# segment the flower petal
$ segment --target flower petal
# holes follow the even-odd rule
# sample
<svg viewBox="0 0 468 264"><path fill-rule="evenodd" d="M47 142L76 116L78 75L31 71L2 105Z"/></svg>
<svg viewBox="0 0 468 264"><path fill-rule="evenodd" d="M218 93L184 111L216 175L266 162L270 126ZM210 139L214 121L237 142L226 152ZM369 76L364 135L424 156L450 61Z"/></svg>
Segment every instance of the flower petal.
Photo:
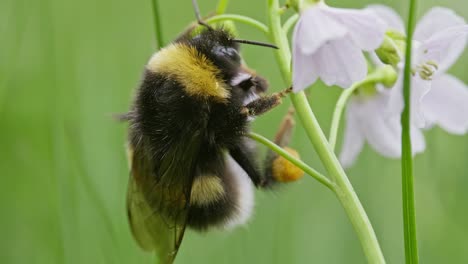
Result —
<svg viewBox="0 0 468 264"><path fill-rule="evenodd" d="M373 12L369 10L347 9L327 7L323 7L324 11L331 17L337 21L341 22L344 27L346 27L352 39L362 50L369 51L374 50L379 47L383 40L385 32L387 27L383 21Z"/></svg>
<svg viewBox="0 0 468 264"><path fill-rule="evenodd" d="M418 127L418 128L422 128L428 126L428 121L425 117L423 113L422 102L427 94L431 91L432 81L422 79L418 76L412 77L411 90L411 115L412 123Z"/></svg>
<svg viewBox="0 0 468 264"><path fill-rule="evenodd" d="M351 128L354 133L349 135L356 137L358 141L362 135L356 135L358 131L363 134L365 138L373 149L385 157L396 158L401 157L401 131L400 115L388 115L385 110L385 107L388 103L390 91L384 89L383 91L371 97L361 96L355 97L350 101L347 119L352 121L358 128ZM423 134L415 125L411 125L411 132L413 155L425 151L425 142ZM355 158L356 152L359 153L359 140L355 145L347 146L347 139L345 139L343 152L346 148L345 156L342 160L343 164L352 164Z"/></svg>
<svg viewBox="0 0 468 264"><path fill-rule="evenodd" d="M418 76L412 76L411 79L411 115L412 123L419 128L425 127L427 124L427 120L425 120L421 103L423 99L428 93L431 87L431 81L423 80ZM386 107L385 111L387 115L392 116L399 116L403 110L404 106L403 91L403 72L400 72L398 79L394 86L390 89L389 96Z"/></svg>
<svg viewBox="0 0 468 264"><path fill-rule="evenodd" d="M382 110L386 103L385 95L379 93L375 98L369 99L363 106L361 110L361 117L362 129L364 132L367 140L372 148L383 156L393 158L397 158L401 156L400 138L401 132L401 127L397 118L390 118L386 116L383 110Z"/></svg>
<svg viewBox="0 0 468 264"><path fill-rule="evenodd" d="M423 113L429 122L437 124L445 130L454 134L465 134L468 130L468 87L461 81L453 76L447 74L443 74L434 78L431 91L425 96L422 102Z"/></svg>
<svg viewBox="0 0 468 264"><path fill-rule="evenodd" d="M352 98L349 103L347 107L346 114L346 124L344 132L343 145L340 155L340 161L345 168L349 167L353 165L358 155L361 151L364 144L364 135L360 129L360 125L357 119L356 114L356 107L359 107Z"/></svg>
<svg viewBox="0 0 468 264"><path fill-rule="evenodd" d="M293 65L292 70L293 68L293 91L298 92L303 90L314 83L318 77L318 72L316 68L315 63L313 59L313 55L304 55L300 53L298 48L294 46L293 49L293 60L292 58Z"/></svg>
<svg viewBox="0 0 468 264"><path fill-rule="evenodd" d="M301 53L306 54L313 54L324 44L331 40L342 38L347 34L346 28L335 20L324 14L320 5L314 5L304 11L301 15L299 22L296 24L293 36L294 45L298 48Z"/></svg>
<svg viewBox="0 0 468 264"><path fill-rule="evenodd" d="M333 85L337 85L344 88L348 88L355 82L363 80L367 74L367 63L363 54L359 48L351 42L345 39L341 39L328 42L322 47L312 56L315 63L318 74L325 84L329 86Z"/></svg>
<svg viewBox="0 0 468 264"><path fill-rule="evenodd" d="M364 133L367 140L372 148L383 156L393 158L397 158L401 157L401 130L400 115L388 115L385 110L385 107L388 103L390 92L391 91L385 90L369 99L363 103L360 109L360 117L361 129ZM413 124L411 127L411 133L413 150L413 154L422 152L425 148L425 144L424 137L420 130L416 128Z"/></svg>
<svg viewBox="0 0 468 264"><path fill-rule="evenodd" d="M420 45L417 53L421 54L417 60L420 63L424 63L428 61L433 61L437 63L439 72L444 72L455 62L462 53L467 43L468 33L468 25L464 25L460 26L456 26L445 29L434 34Z"/></svg>
<svg viewBox="0 0 468 264"><path fill-rule="evenodd" d="M454 26L466 24L466 23L463 17L458 16L455 12L450 9L441 7L434 7L428 11L420 20L416 27L414 35L415 40L424 41L428 39L436 33L443 31L448 28Z"/></svg>
<svg viewBox="0 0 468 264"><path fill-rule="evenodd" d="M385 157L394 158L401 158L401 125L399 117L385 118L385 114L383 116L375 116L372 122L367 123L366 132L366 137L373 149ZM422 132L415 126L411 124L411 138L413 155L423 152L425 149L425 141Z"/></svg>
<svg viewBox="0 0 468 264"><path fill-rule="evenodd" d="M425 139L423 134L420 129L418 129L415 125L411 125L411 129L410 134L411 132L411 138L412 150L413 156L416 154L424 152L425 148L426 148Z"/></svg>
<svg viewBox="0 0 468 264"><path fill-rule="evenodd" d="M400 115L404 107L403 92L403 71L399 71L398 78L395 84L389 91L389 97L385 108L386 114L391 115Z"/></svg>
<svg viewBox="0 0 468 264"><path fill-rule="evenodd" d="M402 20L400 16L391 8L384 5L374 4L375 5L370 5L365 8L369 10L370 10L377 14L379 17L381 19L386 23L389 29L398 31L399 32L403 33L405 32L405 28Z"/></svg>

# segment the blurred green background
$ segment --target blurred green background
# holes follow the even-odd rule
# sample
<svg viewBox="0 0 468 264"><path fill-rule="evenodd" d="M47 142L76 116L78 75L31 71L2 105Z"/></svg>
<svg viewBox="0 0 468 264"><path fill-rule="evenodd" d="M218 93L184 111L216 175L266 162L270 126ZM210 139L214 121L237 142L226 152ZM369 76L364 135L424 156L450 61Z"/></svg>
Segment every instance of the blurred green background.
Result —
<svg viewBox="0 0 468 264"><path fill-rule="evenodd" d="M126 125L114 121L110 116L127 110L144 65L154 50L154 38L150 0L129 1L113 0L0 0L0 263L152 263L153 256L142 252L131 238L125 212L125 197L128 172L125 154ZM365 259L352 227L334 195L309 176L274 193L257 193L256 212L249 225L230 232L187 233L176 263L364 263ZM416 157L416 200L421 263L468 263L468 191L468 137L451 136L436 127L427 133L427 151ZM403 263L403 239L400 188L400 161L381 158L367 146L355 166L349 170L349 176L372 221L388 263ZM190 0L160 1L164 40L171 40L194 18ZM270 80L272 91L285 88L270 50L246 46L243 53L248 64ZM310 101L327 133L331 114L340 89L317 86L310 90ZM227 12L244 14L265 21L266 1L232 0ZM288 99L283 106L256 120L254 130L271 138L289 103ZM323 171L316 155L301 129L297 127L293 144L308 163ZM445 5L468 19L468 2L457 0L421 0L419 15L434 5ZM468 83L468 57L466 52L451 71ZM369 0L329 0L328 4L350 7L362 7L373 2ZM264 36L247 27L239 25L240 34L246 39L265 40ZM407 1L380 0L406 15ZM214 9L216 1L200 0L201 9L205 14Z"/></svg>

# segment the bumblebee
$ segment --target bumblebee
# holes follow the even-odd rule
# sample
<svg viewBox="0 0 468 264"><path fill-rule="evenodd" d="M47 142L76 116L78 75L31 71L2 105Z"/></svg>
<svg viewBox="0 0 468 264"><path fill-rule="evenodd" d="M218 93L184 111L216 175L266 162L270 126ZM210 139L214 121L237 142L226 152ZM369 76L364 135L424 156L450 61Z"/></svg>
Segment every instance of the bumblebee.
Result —
<svg viewBox="0 0 468 264"><path fill-rule="evenodd" d="M129 123L128 155L131 167L127 198L127 211L132 233L141 248L148 251L155 251L163 263L172 263L180 246L186 227L201 231L217 228L231 228L246 222L252 213L254 202L254 188L268 188L281 181L281 172L272 173L275 164L281 165L285 162L270 156L263 172L258 165L253 143L246 136L253 118L270 110L279 104L282 98L290 89L270 95L262 95L268 88L267 81L242 64L238 49L241 43L270 46L262 43L236 39L228 30L208 26L198 19L205 27L193 37L191 29L171 44L157 52L151 57L145 68L140 86L137 90L131 110L124 117Z"/></svg>

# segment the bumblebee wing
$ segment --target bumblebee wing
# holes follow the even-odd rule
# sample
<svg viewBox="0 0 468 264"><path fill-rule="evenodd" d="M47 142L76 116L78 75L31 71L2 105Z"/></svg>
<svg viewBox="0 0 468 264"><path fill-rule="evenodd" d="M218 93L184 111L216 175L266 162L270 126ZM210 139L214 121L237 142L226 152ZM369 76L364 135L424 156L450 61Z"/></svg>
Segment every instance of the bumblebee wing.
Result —
<svg viewBox="0 0 468 264"><path fill-rule="evenodd" d="M127 207L128 217L132 233L135 239L142 248L147 251L155 251L161 263L172 263L176 255L183 238L185 227L185 223L187 212L186 199L181 189L168 186L166 182L156 180L151 169L150 162L142 157L145 155L130 152L132 157L129 157L131 162L131 173L129 181L127 197Z"/></svg>

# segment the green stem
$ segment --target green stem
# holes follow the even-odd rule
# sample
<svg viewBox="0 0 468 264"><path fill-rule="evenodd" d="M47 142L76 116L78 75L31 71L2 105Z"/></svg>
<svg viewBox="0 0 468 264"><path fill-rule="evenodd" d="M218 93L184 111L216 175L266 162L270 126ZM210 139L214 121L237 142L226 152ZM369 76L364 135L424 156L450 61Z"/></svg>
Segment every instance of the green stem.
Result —
<svg viewBox="0 0 468 264"><path fill-rule="evenodd" d="M264 24L259 21L249 17L241 15L233 14L223 14L221 15L217 15L209 18L204 22L209 23L214 23L229 20L240 22L254 27L266 34L268 34L268 27Z"/></svg>
<svg viewBox="0 0 468 264"><path fill-rule="evenodd" d="M160 19L159 6L158 0L152 0L153 16L153 21L155 28L156 45L156 49L159 49L163 47L164 45L164 43L162 35L162 28Z"/></svg>
<svg viewBox="0 0 468 264"><path fill-rule="evenodd" d="M287 20L286 21L283 26L283 30L286 35L288 34L291 28L295 25L299 18L299 16L298 14L294 14Z"/></svg>
<svg viewBox="0 0 468 264"><path fill-rule="evenodd" d="M301 92L290 96L300 119L305 129L307 134L320 158L325 167L334 180L337 186L334 191L345 210L361 242L365 254L369 263L385 263L377 238L370 222L351 184L333 151L330 147L316 118L309 105L305 93Z"/></svg>
<svg viewBox="0 0 468 264"><path fill-rule="evenodd" d="M326 169L336 184L334 191L345 210L353 226L362 245L365 254L369 263L385 263L385 261L375 234L371 224L354 190L338 160L333 151L330 147L324 134L316 118L309 105L306 96L302 91L296 94L291 94L291 98L297 114L308 136ZM290 60L290 51L287 38L282 29L280 18L277 14L279 6L278 0L268 0L268 16L270 25L271 37L274 42L280 49L275 53L284 79L288 85L291 83Z"/></svg>
<svg viewBox="0 0 468 264"><path fill-rule="evenodd" d="M164 45L164 43L162 37L162 28L160 20L159 11L159 5L158 0L152 0L153 14L153 18L155 30L156 44L156 49L161 49ZM155 263L160 263L158 256L155 253Z"/></svg>
<svg viewBox="0 0 468 264"><path fill-rule="evenodd" d="M410 102L411 94L411 68L412 64L411 60L412 44L412 40L414 31L415 17L417 2L416 0L411 0L409 3L409 15L407 27L407 42L405 60L403 92L404 100L404 108L401 116L402 134L401 143L402 141L402 190L403 212L404 230L405 250L406 264L416 264L419 262L416 230L416 224L414 190L414 185L413 164L410 128L411 116L410 118L411 108Z"/></svg>
<svg viewBox="0 0 468 264"><path fill-rule="evenodd" d="M224 14L227 8L229 1L230 0L220 0L218 3L216 10L216 14L219 15Z"/></svg>
<svg viewBox="0 0 468 264"><path fill-rule="evenodd" d="M324 185L328 188L332 190L334 189L334 184L326 177L319 172L315 170L299 159L296 158L290 154L282 148L266 138L261 135L252 132L248 134L250 138L266 146L290 162L295 165L306 173L311 176Z"/></svg>
<svg viewBox="0 0 468 264"><path fill-rule="evenodd" d="M276 58L280 67L280 70L286 85L290 85L292 81L291 76L290 68L291 58L291 52L286 34L282 31L281 20L280 16L276 15L277 10L279 9L279 5L278 0L268 0L268 15L270 27L270 36L273 42L280 48L276 50L275 53Z"/></svg>
<svg viewBox="0 0 468 264"><path fill-rule="evenodd" d="M349 88L344 90L341 94L336 104L332 120L329 139L329 143L332 150L334 151L336 144L337 137L339 126L343 111L349 99L353 93L356 89L363 86L367 84L379 82L384 82L389 79L392 79L393 76L389 76L390 74L394 75L396 74L391 66L386 66L380 67L371 73L363 80L355 83Z"/></svg>
<svg viewBox="0 0 468 264"><path fill-rule="evenodd" d="M343 111L349 99L356 89L364 84L363 82L358 82L354 84L349 88L343 91L340 96L336 104L333 115L330 131L329 140L330 148L334 151L335 149L337 136L340 122Z"/></svg>

